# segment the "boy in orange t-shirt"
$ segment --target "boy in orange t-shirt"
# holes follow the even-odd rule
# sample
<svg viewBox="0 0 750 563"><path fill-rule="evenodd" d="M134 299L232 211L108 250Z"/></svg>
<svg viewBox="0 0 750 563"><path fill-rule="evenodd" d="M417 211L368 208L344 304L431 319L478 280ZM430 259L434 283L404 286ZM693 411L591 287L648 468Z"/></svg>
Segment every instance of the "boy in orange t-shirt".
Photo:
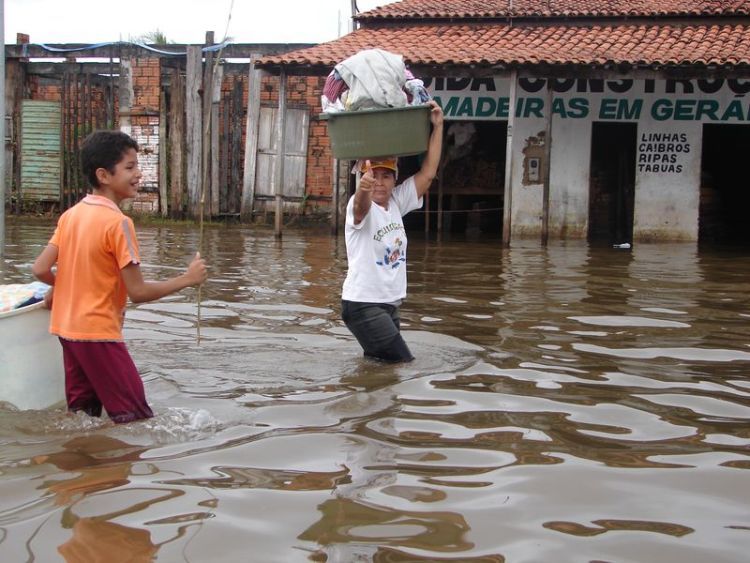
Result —
<svg viewBox="0 0 750 563"><path fill-rule="evenodd" d="M121 202L136 195L142 175L138 165L136 141L120 131L97 131L85 138L81 151L82 171L93 187L93 192L62 214L50 242L35 261L32 271L37 278L53 287L45 300L51 308L50 332L58 336L63 348L67 405L70 411L83 411L92 416L101 416L102 406L114 422L121 423L151 417L153 413L146 400L142 380L123 341L122 332L127 296L135 303L155 300L185 288L202 284L207 278L206 264L198 253L183 274L161 282L145 282L141 275L138 244L133 223L118 207ZM57 273L51 270L57 263Z"/></svg>

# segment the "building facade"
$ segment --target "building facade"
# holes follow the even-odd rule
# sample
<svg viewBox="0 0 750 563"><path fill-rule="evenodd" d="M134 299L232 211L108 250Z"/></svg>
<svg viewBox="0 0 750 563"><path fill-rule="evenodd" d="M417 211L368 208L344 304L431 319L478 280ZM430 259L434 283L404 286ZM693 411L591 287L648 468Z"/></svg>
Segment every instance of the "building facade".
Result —
<svg viewBox="0 0 750 563"><path fill-rule="evenodd" d="M403 0L357 16L360 28L337 41L262 59L259 66L273 73L327 73L335 64L362 49L377 47L403 55L408 67L422 79L446 113L446 151L439 187L431 189L427 225L454 230L476 228L488 232L503 232L506 243L515 238L584 238L616 244L652 240L750 242L742 211L750 201L741 162L750 148L750 1L661 0L608 2L560 0L425 2L421 0Z"/></svg>

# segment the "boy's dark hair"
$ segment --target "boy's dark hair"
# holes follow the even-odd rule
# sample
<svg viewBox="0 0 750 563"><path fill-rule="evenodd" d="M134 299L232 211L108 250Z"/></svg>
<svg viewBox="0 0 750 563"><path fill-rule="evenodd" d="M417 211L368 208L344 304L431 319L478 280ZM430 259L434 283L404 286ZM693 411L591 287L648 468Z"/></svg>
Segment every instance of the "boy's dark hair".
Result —
<svg viewBox="0 0 750 563"><path fill-rule="evenodd" d="M122 160L127 149L139 150L137 142L128 135L120 131L106 130L99 130L88 135L83 142L80 155L82 171L92 187L99 188L99 183L95 173L98 168L103 168L114 174L115 165Z"/></svg>

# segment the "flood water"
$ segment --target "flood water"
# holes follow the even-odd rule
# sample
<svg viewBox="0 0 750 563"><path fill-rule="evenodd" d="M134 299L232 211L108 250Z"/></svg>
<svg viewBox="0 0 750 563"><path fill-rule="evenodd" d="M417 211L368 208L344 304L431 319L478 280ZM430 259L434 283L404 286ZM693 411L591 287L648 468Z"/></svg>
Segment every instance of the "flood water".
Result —
<svg viewBox="0 0 750 563"><path fill-rule="evenodd" d="M326 234L287 230L279 243L270 230L211 225L204 233L203 253L211 265L211 281L201 292L199 344L196 289L128 309L125 337L143 378L156 418L122 426L57 409L21 412L0 407L0 557L1 561L382 562L431 561L492 562L745 562L750 545L750 252L700 250L694 245L635 245L633 249L593 248L582 242L555 243L519 242L504 250L497 239L427 240L418 233L409 236L409 296L402 309L404 336L417 360L393 367L366 359L340 319L340 288L347 265L344 243ZM139 226L144 277L154 279L175 275L198 247L198 230L181 226ZM52 224L9 219L0 283L31 282L30 265L51 234Z"/></svg>

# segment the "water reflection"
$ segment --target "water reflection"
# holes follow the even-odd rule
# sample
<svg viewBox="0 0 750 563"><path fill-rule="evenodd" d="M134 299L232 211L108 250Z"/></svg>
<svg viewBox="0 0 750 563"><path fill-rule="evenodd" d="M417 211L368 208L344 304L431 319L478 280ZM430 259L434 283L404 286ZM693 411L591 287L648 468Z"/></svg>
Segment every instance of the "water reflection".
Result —
<svg viewBox="0 0 750 563"><path fill-rule="evenodd" d="M136 448L120 440L103 435L93 435L84 437L76 437L62 444L63 450L33 457L32 464L52 464L64 473L77 473L74 477L60 480L56 479L45 482L41 485L54 495L56 505L67 505L90 493L116 488L128 484L133 461L139 461L139 456L146 448Z"/></svg>
<svg viewBox="0 0 750 563"><path fill-rule="evenodd" d="M157 417L125 428L59 411L21 412L0 408L0 551L7 560L86 560L104 552L110 561L130 553L135 560L171 560L260 561L740 561L750 546L747 475L750 464L750 257L739 252L697 250L694 245L637 245L631 249L596 248L577 242L550 244L546 249L531 241L502 250L497 240L437 242L410 236L410 294L402 309L405 338L418 359L400 367L367 360L340 320L340 289L346 267L343 243L324 234L288 231L280 242L270 230L211 225L204 234L204 251L212 266L212 281L202 292L200 320L194 290L129 309L125 334ZM170 276L196 249L198 234L187 226L139 228L146 277ZM26 280L31 262L49 235L48 224L11 224L0 278L7 283Z"/></svg>
<svg viewBox="0 0 750 563"><path fill-rule="evenodd" d="M148 531L135 529L110 522L105 519L93 518L80 518L72 517L73 522L73 537L58 547L58 551L67 562L125 562L142 563L153 561L159 548L153 544Z"/></svg>
<svg viewBox="0 0 750 563"><path fill-rule="evenodd" d="M332 499L317 507L322 514L321 519L299 535L300 539L314 542L324 546L323 552L339 561L354 561L373 556L382 546L397 546L429 551L436 554L468 551L474 546L465 539L469 526L459 513L432 511L427 512L392 510L346 499ZM329 551L324 547L336 546Z"/></svg>

